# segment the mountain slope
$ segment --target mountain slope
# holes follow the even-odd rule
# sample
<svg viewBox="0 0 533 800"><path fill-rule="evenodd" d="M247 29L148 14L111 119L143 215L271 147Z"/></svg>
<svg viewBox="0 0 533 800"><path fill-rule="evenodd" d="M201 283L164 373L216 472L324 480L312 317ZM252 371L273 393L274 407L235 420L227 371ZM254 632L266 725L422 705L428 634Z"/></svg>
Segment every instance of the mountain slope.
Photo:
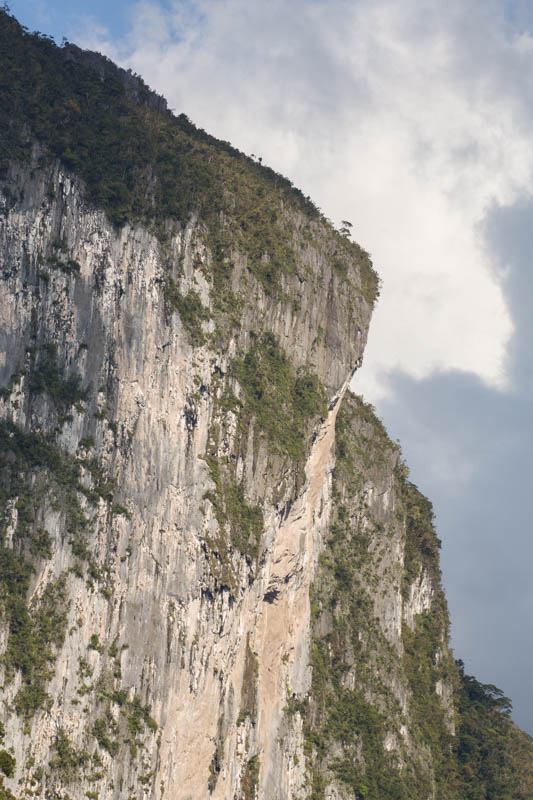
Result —
<svg viewBox="0 0 533 800"><path fill-rule="evenodd" d="M361 359L379 283L366 252L338 232L287 180L169 112L163 100L105 58L25 32L5 10L0 12L0 91L2 99L0 185L0 305L1 639L3 692L0 797L109 798L387 798L532 797L530 739L513 727L499 692L463 675L447 648L448 624L430 505L408 481L397 451L370 409L346 390Z"/></svg>

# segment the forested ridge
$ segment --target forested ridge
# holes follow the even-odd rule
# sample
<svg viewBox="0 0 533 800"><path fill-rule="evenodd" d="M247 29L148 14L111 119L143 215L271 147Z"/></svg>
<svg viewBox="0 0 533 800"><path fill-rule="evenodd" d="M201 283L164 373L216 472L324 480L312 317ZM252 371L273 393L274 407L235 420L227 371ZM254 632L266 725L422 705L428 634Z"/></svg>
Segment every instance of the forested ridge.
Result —
<svg viewBox="0 0 533 800"><path fill-rule="evenodd" d="M89 201L104 210L116 227L128 222L144 221L163 238L170 219L185 225L194 214L206 226L213 254L220 264L236 246L248 255L250 271L271 291L277 291L281 275L296 270L292 226L282 209L305 212L306 218L326 221L318 208L283 176L194 125L183 112L177 116L167 109L165 101L149 90L140 77L124 71L100 54L88 53L68 43L60 48L46 35L27 32L6 9L0 11L0 95L3 108L10 110L0 118L0 175L5 175L10 161L28 162L37 147L40 164L57 157L65 167L83 179ZM355 256L364 267L368 296L375 299L378 292L378 281L367 254L356 244L338 233L338 268L343 270L345 258Z"/></svg>

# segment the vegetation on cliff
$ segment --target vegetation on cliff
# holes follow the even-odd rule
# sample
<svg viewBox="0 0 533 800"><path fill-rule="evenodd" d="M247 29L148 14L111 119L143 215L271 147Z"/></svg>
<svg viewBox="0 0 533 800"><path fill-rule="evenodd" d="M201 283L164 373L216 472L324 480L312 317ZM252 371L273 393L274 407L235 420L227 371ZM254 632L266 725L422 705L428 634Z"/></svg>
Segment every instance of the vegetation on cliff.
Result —
<svg viewBox="0 0 533 800"><path fill-rule="evenodd" d="M233 374L243 389L245 417L254 417L259 428L276 451L296 461L300 460L304 454L309 421L327 414L326 393L318 377L303 367L296 374L290 361L272 334L266 333L259 338L254 335L254 343L243 359L237 359L233 364Z"/></svg>
<svg viewBox="0 0 533 800"><path fill-rule="evenodd" d="M0 175L5 175L11 161L29 162L37 144L41 164L57 157L68 170L83 178L89 201L103 210L117 227L136 220L151 223L162 237L169 219L185 225L194 214L205 226L214 261L213 269L224 269L224 263L238 250L247 254L249 270L268 292L279 291L281 275L296 272L298 249L293 236L296 214L303 212L306 221L326 222L320 211L289 180L193 125L184 113L175 117L138 77L125 72L101 55L86 53L70 43L61 48L43 34L29 34L5 9L0 11L0 95L3 107L10 110L0 118ZM359 262L362 275L362 289L370 303L378 295L378 280L367 254L339 231L336 235L336 261L343 269L347 260Z"/></svg>
<svg viewBox="0 0 533 800"><path fill-rule="evenodd" d="M287 716L303 721L309 798L323 800L331 782L356 800L527 800L533 798L533 742L512 724L509 702L496 687L479 683L454 661L448 646L448 612L440 583L439 550L431 504L409 480L398 451L370 407L349 394L338 416L332 514L312 591L311 695L288 698ZM244 299L231 288L237 254L244 257L246 275L262 298L276 299L296 315L299 301L283 294L289 277L305 278L304 245L326 231L333 285L350 284L350 262L359 267L361 285L349 287L372 305L379 285L367 254L347 238L348 229L334 231L314 205L281 176L194 126L185 115L174 116L138 77L124 72L106 59L69 45L59 48L44 35L27 33L4 8L0 13L0 92L6 113L0 119L0 178L5 178L15 163L46 167L56 160L83 181L87 199L117 227L136 222L148 224L164 244L167 233L196 219L205 253L194 266L210 283L209 304L196 288L179 286L181 264L164 278L164 310L178 313L189 344L221 349L228 332L238 328ZM109 462L117 452L117 421L99 407L79 425L71 454L58 438L75 413L94 409L95 390L49 340L37 335L37 315L32 315L25 365L0 392L1 402L24 405L28 429L0 420L0 609L6 632L2 661L6 688L19 681L6 718L19 716L26 733L36 713L52 704L47 689L59 651L68 635L69 581L85 580L88 593L98 584L101 606L116 599L105 579L106 564L94 562L91 551L91 526L99 513L117 573L131 555L130 543L121 551L111 522L114 514L129 520L129 511L114 500L116 484L93 451L98 421L106 422ZM210 482L202 498L202 513L214 524L208 532L192 531L202 550L193 567L200 574L205 553L209 569L198 603L237 605L263 565L264 496L246 481L247 463L264 455L270 517L280 513L279 497L288 509L304 480L303 467L315 427L328 412L326 391L305 354L298 368L266 324L245 332L246 347L231 351L223 370L213 357L211 385L198 381L182 414L189 448L197 421L195 402L211 405L205 449L198 453ZM93 785L104 778L103 761L143 762L139 785L150 788L156 778L143 750L150 739L161 741L149 708L133 685L122 685L121 649L91 631L78 662L75 705L91 700L94 715L76 744L58 723L51 741L51 761L29 778L33 795L50 791L46 779L64 788L84 776L90 787L85 796L99 797ZM248 638L237 728L246 729L246 764L240 784L245 798L257 798L261 759L248 740L257 721L257 664ZM183 605L181 578L165 597L167 662L185 669L184 630L177 632L174 597ZM81 268L60 239L49 244L45 265L63 280L76 281ZM0 750L0 800L14 800L3 780L13 778L17 763L8 748ZM221 721L207 785L212 790L223 768L225 732ZM38 583L58 548L69 567ZM42 524L45 510L57 516L57 544ZM168 566L146 547L155 564L152 591ZM156 658L139 676L143 690L157 666ZM204 659L196 633L190 663ZM20 202L15 183L8 187L8 203ZM12 402L12 388L24 377L20 398ZM147 533L147 504L142 510L142 533ZM390 506L374 496L378 484ZM176 524L174 538L191 534ZM37 279L46 283L51 273L42 269ZM325 332L318 328L312 350ZM110 603L101 616L114 617Z"/></svg>
<svg viewBox="0 0 533 800"><path fill-rule="evenodd" d="M87 548L87 531L90 519L79 501L85 495L91 507L103 498L113 510L112 483L104 481L102 471L94 460L73 457L55 444L53 437L39 432L26 432L13 423L0 420L0 606L8 628L7 645L1 659L6 681L10 682L18 674L21 678L20 688L15 698L15 711L27 720L49 701L45 686L53 674L53 664L65 637L68 606L65 573L49 581L32 601L28 599L32 578L44 560L52 558L52 539L41 523L44 508L49 507L64 518L64 526L73 555L76 559L75 574L82 577L86 565L88 586L103 579ZM54 361L54 369L38 372L37 392L41 392L41 379L45 390L52 374L52 398L59 393L62 410L66 395L59 386L74 387L72 400L79 395L78 381L61 383L57 378L57 368Z"/></svg>
<svg viewBox="0 0 533 800"><path fill-rule="evenodd" d="M442 677L443 667L434 664L435 654L441 647L447 624L445 605L431 617L431 632L421 624L412 632L404 626L411 638L404 652L384 633L376 604L394 594L402 576L384 561L387 552L403 535L406 509L399 504L407 478L396 469L399 453L370 407L353 395L347 395L339 412L336 429L336 464L333 477L335 509L313 588L313 688L306 720L308 762L311 766L312 799L323 800L327 785L333 780L348 788L356 798L407 800L429 797L441 775L449 771L452 764L452 744L443 709L435 692L435 682ZM388 514L370 501L371 486L389 476L396 479L391 489L398 502L396 515ZM405 725L420 741L411 748L405 746L401 730ZM425 524L427 510L421 502L417 513ZM411 492L410 516L414 516L415 493ZM418 551L412 553L411 560L417 561ZM428 740L429 731L436 747ZM392 746L385 746L389 736Z"/></svg>
<svg viewBox="0 0 533 800"><path fill-rule="evenodd" d="M533 796L533 741L530 736L519 729L513 724L510 714L512 708L510 700L494 685L480 683L472 676L465 674L463 661L457 661L458 680L458 724L456 750L461 789L460 800L481 800L493 798L500 800L530 800Z"/></svg>
<svg viewBox="0 0 533 800"><path fill-rule="evenodd" d="M312 689L310 700L291 704L304 718L311 798L322 800L332 780L347 788L357 800L408 800L433 797L438 800L524 800L533 798L533 740L514 725L510 717L510 703L500 690L464 674L462 662L455 662L448 646L448 613L440 582L439 541L434 530L432 505L409 480L397 446L391 442L372 408L355 395L348 395L337 417L336 462L333 479L335 511L312 591L313 616ZM415 613L412 625L403 613L400 642L394 645L383 629L383 598L400 591L405 609L411 601L411 592L425 574L430 585L431 607ZM385 554L401 536L405 557L402 571L397 574L383 563ZM392 515L370 500L378 484L390 480Z"/></svg>
<svg viewBox="0 0 533 800"><path fill-rule="evenodd" d="M294 369L290 360L272 333L265 333L259 336L252 332L252 343L245 355L232 361L230 376L239 389L240 399L230 390L226 390L217 403L206 455L206 460L214 488L205 495L212 505L219 525L218 536L210 544L215 559L212 564L224 586L234 588L235 581L231 561L233 551L243 554L251 565L259 555L263 529L263 511L261 505L249 503L246 498L244 483L236 478L236 460L220 453L228 437L233 439L232 449L245 456L249 434L252 429L258 441L264 441L272 457L277 458L281 465L292 465L301 481L303 462L313 424L327 414L326 392L318 377L306 368ZM235 433L229 431L228 418L230 414L237 419Z"/></svg>

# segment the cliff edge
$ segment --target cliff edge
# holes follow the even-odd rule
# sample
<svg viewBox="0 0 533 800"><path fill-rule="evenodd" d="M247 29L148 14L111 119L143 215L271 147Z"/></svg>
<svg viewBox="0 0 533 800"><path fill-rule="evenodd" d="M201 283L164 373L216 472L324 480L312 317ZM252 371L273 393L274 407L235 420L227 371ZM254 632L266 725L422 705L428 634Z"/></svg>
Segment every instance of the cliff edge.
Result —
<svg viewBox="0 0 533 800"><path fill-rule="evenodd" d="M398 451L369 407L346 388L362 357L379 281L366 252L337 231L289 181L174 114L141 80L100 56L26 32L5 9L0 12L0 96L9 112L0 119L0 473L0 560L1 798L180 798L184 800L251 798L532 798L531 740L511 724L507 698L465 675L448 648L448 620L430 504L409 481Z"/></svg>

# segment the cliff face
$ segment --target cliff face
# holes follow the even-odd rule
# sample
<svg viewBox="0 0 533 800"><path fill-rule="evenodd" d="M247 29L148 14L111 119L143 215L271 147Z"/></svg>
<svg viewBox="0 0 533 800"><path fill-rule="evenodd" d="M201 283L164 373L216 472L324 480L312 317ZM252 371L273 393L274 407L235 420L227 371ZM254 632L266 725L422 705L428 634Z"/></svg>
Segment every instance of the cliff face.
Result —
<svg viewBox="0 0 533 800"><path fill-rule="evenodd" d="M0 588L3 697L0 796L63 798L241 798L458 797L459 673L448 650L446 608L439 580L438 553L429 504L408 481L398 451L370 410L346 390L362 356L378 281L365 252L342 236L285 180L166 111L165 104L137 79L97 56L26 34L2 11L3 91L14 112L1 126L6 147L0 189L0 437L1 507ZM529 778L522 772L522 796L529 797ZM529 754L527 737L514 747Z"/></svg>
<svg viewBox="0 0 533 800"><path fill-rule="evenodd" d="M400 459L399 450L388 438L383 426L359 397L349 395L338 416L333 487L334 507L312 589L312 693L305 706L306 738L312 762L312 780L318 796L347 797L455 797L453 741L457 726L454 698L455 665L447 646L448 618L438 572L438 543L432 525L431 505L407 479L407 471Z"/></svg>
<svg viewBox="0 0 533 800"><path fill-rule="evenodd" d="M315 520L320 514L338 395L343 392L362 351L370 308L357 294L358 271L352 269L353 288L346 290L322 253L309 245L301 261L307 277L287 280L279 297L269 297L247 276L246 291L254 303L242 302L239 320L221 351L210 344L218 339L212 320L199 321L194 334L206 341L196 346L164 290L174 273L176 295L198 298L197 318L208 316L210 288L206 275L211 257L195 222L166 240L164 256L159 241L140 225L114 232L102 212L87 209L76 183L55 166L47 171L13 171L8 179L24 197L1 220L4 358L2 366L7 449L12 436L38 437L43 449L55 448L74 475L64 487L62 476L23 439L15 469L21 468L29 510L23 507L17 479L11 475L6 536L16 550L26 551L27 540L46 539L46 554L39 552L30 581L30 602L37 604L48 586L62 586L58 600L62 645L54 649L53 679L28 675L26 695L38 684L53 699L28 709L25 737L17 714L5 726L20 767L29 757L47 763L58 725L78 747L103 719L105 776L97 791L119 797L133 777L153 772L155 793L195 798L206 795L209 778L216 796L233 796L242 781L243 768L258 751L276 750L276 723L285 701L285 680L303 687L309 679L305 646ZM159 729L142 726L143 750L133 759L120 726L136 698L149 705ZM280 394L279 429L262 431L263 391ZM26 676L18 669L6 689L7 701L18 707ZM292 394L310 409L303 425L291 409ZM234 282L236 299L244 266L235 253ZM116 701L117 692L126 692L125 706ZM268 779L277 784L283 767Z"/></svg>

